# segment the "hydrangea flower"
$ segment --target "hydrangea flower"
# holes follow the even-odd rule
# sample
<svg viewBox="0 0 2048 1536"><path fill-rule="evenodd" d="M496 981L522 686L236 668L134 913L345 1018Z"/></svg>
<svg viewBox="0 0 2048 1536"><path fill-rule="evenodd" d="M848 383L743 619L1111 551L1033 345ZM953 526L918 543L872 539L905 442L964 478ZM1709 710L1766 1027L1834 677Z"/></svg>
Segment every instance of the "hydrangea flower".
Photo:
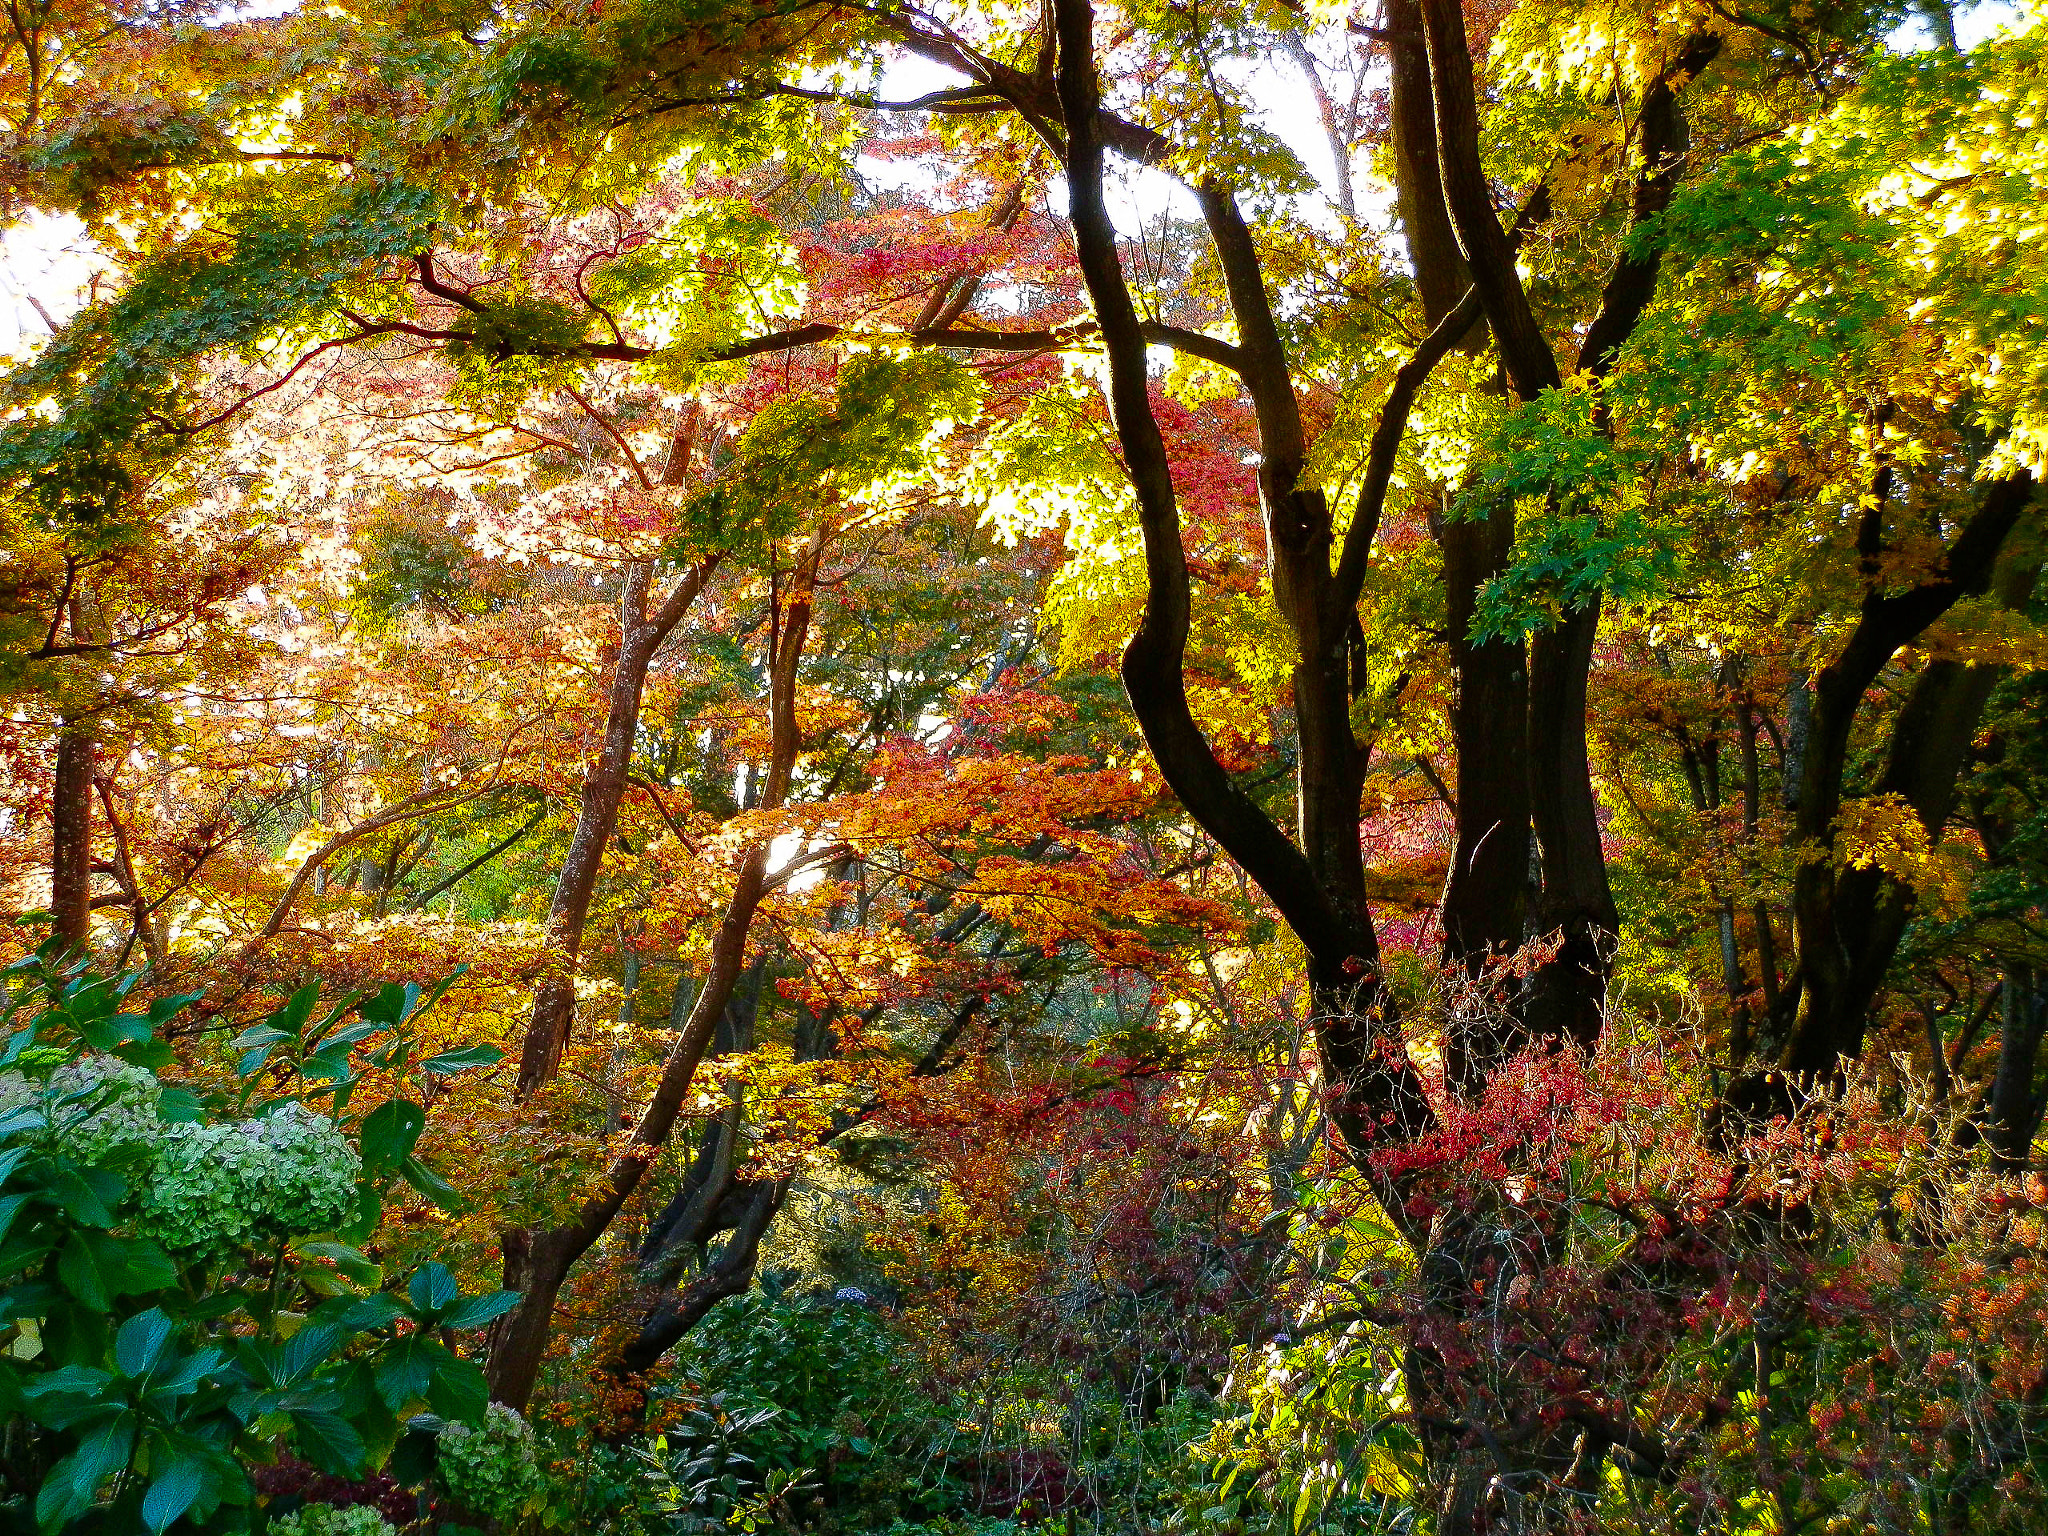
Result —
<svg viewBox="0 0 2048 1536"><path fill-rule="evenodd" d="M375 1508L365 1505L341 1506L310 1502L293 1513L272 1520L268 1527L273 1536L397 1536L397 1531Z"/></svg>
<svg viewBox="0 0 2048 1536"><path fill-rule="evenodd" d="M439 1435L438 1466L441 1479L453 1498L473 1514L493 1520L511 1520L520 1515L542 1486L533 1431L514 1409L492 1402L481 1427L450 1423Z"/></svg>
<svg viewBox="0 0 2048 1536"><path fill-rule="evenodd" d="M228 1123L163 1125L152 1173L141 1192L143 1225L169 1248L185 1250L229 1247L333 1229L348 1218L361 1166L358 1154L333 1122L289 1101L254 1119Z"/></svg>
<svg viewBox="0 0 2048 1536"><path fill-rule="evenodd" d="M159 1117L160 1083L149 1070L108 1055L86 1054L61 1064L43 1084L14 1071L0 1075L0 1114L28 1107L46 1116L50 1125L38 1139L48 1144L58 1144L85 1161L98 1162L153 1148L164 1126Z"/></svg>

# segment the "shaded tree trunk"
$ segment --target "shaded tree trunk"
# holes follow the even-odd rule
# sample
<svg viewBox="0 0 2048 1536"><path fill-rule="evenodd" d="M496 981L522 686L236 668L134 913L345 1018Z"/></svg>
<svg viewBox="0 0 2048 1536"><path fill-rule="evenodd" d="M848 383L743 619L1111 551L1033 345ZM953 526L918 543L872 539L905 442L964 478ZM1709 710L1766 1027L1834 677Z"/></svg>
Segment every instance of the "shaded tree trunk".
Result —
<svg viewBox="0 0 2048 1536"><path fill-rule="evenodd" d="M1896 653L1964 597L1985 593L2008 537L2035 500L2034 478L2024 471L1989 485L1972 515L1952 541L1936 575L1901 593L1886 596L1878 585L1884 511L1890 495L1891 471L1881 469L1858 537L1868 585L1858 622L1840 653L1820 671L1812 687L1811 720L1803 758L1796 827L1799 842L1832 851L1843 801L1853 727L1866 694ZM1778 1064L1792 1074L1828 1074L1862 1047L1868 1007L1888 968L1910 913L1910 892L1875 868L1838 868L1831 857L1801 863L1793 889L1797 1007ZM1902 794L1932 840L1938 838L1952 810L1957 781L1979 716L1998 669L1937 660L1923 668L1895 722L1873 794ZM2031 588L2035 571L2010 572L2012 582Z"/></svg>
<svg viewBox="0 0 2048 1536"><path fill-rule="evenodd" d="M87 725L68 719L59 726L52 797L51 910L53 936L66 951L85 950L90 939L91 886L93 830L92 803L96 747Z"/></svg>
<svg viewBox="0 0 2048 1536"><path fill-rule="evenodd" d="M546 968L538 985L522 1049L516 1096L524 1100L555 1076L573 1022L575 978L588 916L606 849L613 834L631 763L646 680L655 653L694 601L719 560L713 555L690 567L651 611L648 607L653 561L636 561L629 566L620 605L621 638L614 659L605 730L582 789L575 826L544 924Z"/></svg>
<svg viewBox="0 0 2048 1536"><path fill-rule="evenodd" d="M2005 974L1998 1064L1984 1110L1985 1133L1997 1166L2006 1173L2022 1172L2029 1164L2032 1144L2042 1122L2045 1098L2037 1086L2039 1059L2048 1017L2048 996L2044 996L2039 975L2029 967L2009 966Z"/></svg>

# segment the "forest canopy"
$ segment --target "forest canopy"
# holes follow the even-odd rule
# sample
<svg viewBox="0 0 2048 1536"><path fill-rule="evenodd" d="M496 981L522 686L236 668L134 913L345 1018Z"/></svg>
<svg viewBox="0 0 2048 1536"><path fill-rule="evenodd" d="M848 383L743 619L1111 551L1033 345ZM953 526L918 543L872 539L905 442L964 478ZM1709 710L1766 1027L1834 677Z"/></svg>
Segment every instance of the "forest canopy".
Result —
<svg viewBox="0 0 2048 1536"><path fill-rule="evenodd" d="M372 0L224 7L181 0L15 0L0 19L0 245L17 320L0 378L0 1426L0 1533L988 1536L2029 1533L2048 1523L2048 538L2048 8L1939 0L1167 0Z"/></svg>

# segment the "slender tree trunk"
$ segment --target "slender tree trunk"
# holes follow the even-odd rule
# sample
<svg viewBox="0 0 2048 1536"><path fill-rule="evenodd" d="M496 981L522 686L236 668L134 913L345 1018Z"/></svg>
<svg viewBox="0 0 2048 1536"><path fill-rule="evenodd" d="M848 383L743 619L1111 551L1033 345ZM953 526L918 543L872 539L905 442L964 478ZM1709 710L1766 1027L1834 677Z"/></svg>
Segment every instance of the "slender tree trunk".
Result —
<svg viewBox="0 0 2048 1536"><path fill-rule="evenodd" d="M161 974L165 961L163 936L158 932L150 906L142 891L132 858L125 827L117 810L112 779L100 774L93 781L115 846L117 871L130 907L133 930L130 945L140 942L151 972ZM128 946L124 946L122 964L128 952Z"/></svg>
<svg viewBox="0 0 2048 1536"><path fill-rule="evenodd" d="M1762 795L1757 719L1752 698L1745 692L1738 700L1738 728L1742 768L1743 820L1746 851L1752 853L1760 830ZM1780 1003L1779 978L1775 939L1769 907L1760 897L1751 906L1760 981L1763 993L1763 1015L1767 1020L1778 1016ZM1743 1040L1744 1049L1731 1052L1733 1067L1740 1072L1749 1040Z"/></svg>
<svg viewBox="0 0 2048 1536"><path fill-rule="evenodd" d="M648 605L654 562L645 559L629 565L620 607L621 638L614 657L604 734L583 786L576 823L544 924L545 969L538 985L522 1051L516 1094L522 1101L554 1077L573 1022L575 982L587 920L608 843L614 832L632 760L646 678L655 653L697 596L717 560L699 561L683 575L651 614Z"/></svg>
<svg viewBox="0 0 2048 1536"><path fill-rule="evenodd" d="M1387 0L1383 13L1389 40L1390 135L1395 171L1396 202L1410 266L1426 320L1432 328L1457 305L1471 284L1471 275L1444 202L1429 61L1424 41L1420 0ZM1483 327L1473 327L1469 341L1484 339Z"/></svg>
<svg viewBox="0 0 2048 1536"><path fill-rule="evenodd" d="M754 917L767 887L768 841L759 839L742 850L724 917L713 937L708 965L685 1026L671 1049L654 1094L638 1120L627 1146L612 1159L596 1190L567 1224L547 1231L506 1233L503 1243L506 1288L522 1291L521 1301L493 1329L487 1375L493 1399L522 1409L530 1398L545 1357L555 1301L574 1264L605 1234L668 1140L720 1019L746 967L746 951ZM770 759L760 794L760 806L773 810L785 802L801 743L795 709L798 666L808 633L813 589L831 523L824 520L796 570L773 637L769 668Z"/></svg>
<svg viewBox="0 0 2048 1536"><path fill-rule="evenodd" d="M52 798L51 903L54 937L65 950L82 951L89 944L93 831L92 805L95 745L88 726L68 719L59 727Z"/></svg>
<svg viewBox="0 0 2048 1536"><path fill-rule="evenodd" d="M619 1356L614 1369L623 1377L648 1371L719 1303L749 1289L758 1266L760 1245L787 1198L792 1182L788 1177L751 1182L743 1206L717 1259L652 1314Z"/></svg>

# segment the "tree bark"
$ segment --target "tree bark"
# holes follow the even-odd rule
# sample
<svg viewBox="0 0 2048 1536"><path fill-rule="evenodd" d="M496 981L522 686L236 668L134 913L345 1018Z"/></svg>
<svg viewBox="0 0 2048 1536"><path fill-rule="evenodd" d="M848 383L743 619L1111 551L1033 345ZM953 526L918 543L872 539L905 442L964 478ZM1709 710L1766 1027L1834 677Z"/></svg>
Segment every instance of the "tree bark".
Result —
<svg viewBox="0 0 2048 1536"><path fill-rule="evenodd" d="M1998 1063L1984 1111L1985 1135L1999 1170L2010 1174L2024 1171L2029 1163L2032 1143L2042 1121L2043 1097L2036 1084L2045 1024L2048 1020L2048 998L2044 998L2038 974L2029 967L2009 966L2005 973Z"/></svg>
<svg viewBox="0 0 2048 1536"><path fill-rule="evenodd" d="M1963 598L1985 592L2007 538L2034 500L2034 478L2023 471L1988 486L1977 509L1953 540L1936 575L1901 593L1886 596L1876 584L1880 521L1889 478L1883 472L1859 542L1870 580L1857 625L1843 648L1814 679L1796 822L1798 842L1831 854L1844 792L1853 727L1867 692L1896 653ZM1794 878L1793 902L1797 1011L1778 1063L1790 1074L1826 1074L1861 1048L1868 1007L1906 922L1906 895L1874 869L1837 869L1831 856L1803 861ZM1935 838L1946 819L1974 721L1993 680L1984 670L1936 661L1923 670L1897 720L1875 793L1902 793Z"/></svg>
<svg viewBox="0 0 2048 1536"><path fill-rule="evenodd" d="M1569 1040L1588 1048L1597 1041L1604 1021L1606 991L1620 920L1607 875L1598 810L1591 782L1586 726L1588 680L1601 607L1597 595L1531 640L1528 727L1531 822L1539 851L1542 882L1531 925L1537 939L1555 941L1558 951L1532 977L1523 1006L1524 1027L1532 1038Z"/></svg>
<svg viewBox="0 0 2048 1536"><path fill-rule="evenodd" d="M95 747L88 725L67 718L58 730L52 800L51 904L54 937L65 951L85 951L90 939L91 885L93 829L92 806Z"/></svg>
<svg viewBox="0 0 2048 1536"><path fill-rule="evenodd" d="M1335 1124L1349 1156L1378 1190L1392 1220L1407 1223L1403 1186L1386 1178L1374 1151L1422 1132L1434 1120L1398 1031L1382 1011L1376 938L1366 909L1357 812L1364 757L1349 725L1351 603L1332 569L1333 532L1325 498L1300 479L1305 454L1289 371L1248 231L1227 190L1205 184L1198 193L1241 334L1242 375L1252 396L1261 446L1260 486L1276 605L1295 635L1299 846L1230 780L1192 716L1185 691L1184 660L1190 624L1190 593L1179 511L1162 435L1150 408L1144 334L1123 276L1104 194L1104 127L1093 55L1093 15L1088 0L1056 0L1057 89L1076 249L1108 357L1111 412L1134 491L1145 553L1147 606L1121 660L1124 685L1153 756L1189 814L1240 864L1277 908L1307 949L1315 1027ZM1355 521L1343 566L1361 577L1373 514Z"/></svg>

